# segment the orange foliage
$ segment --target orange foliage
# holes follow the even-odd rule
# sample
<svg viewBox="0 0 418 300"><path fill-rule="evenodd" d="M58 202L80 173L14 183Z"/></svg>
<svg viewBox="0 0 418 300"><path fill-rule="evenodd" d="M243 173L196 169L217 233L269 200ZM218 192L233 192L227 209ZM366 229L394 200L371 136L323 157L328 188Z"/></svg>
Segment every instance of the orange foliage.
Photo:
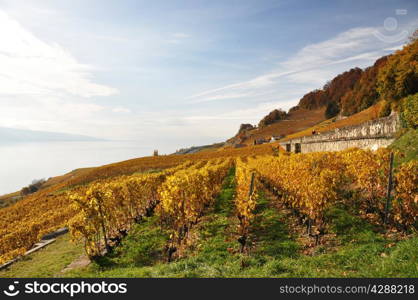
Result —
<svg viewBox="0 0 418 300"><path fill-rule="evenodd" d="M387 60L387 55L377 60L374 65L365 69L360 78L355 84L353 88L343 95L341 99L341 108L343 115L348 116L363 110L369 107L377 102L379 98L379 95L377 91L377 75L379 70L385 65Z"/></svg>
<svg viewBox="0 0 418 300"><path fill-rule="evenodd" d="M361 76L363 71L358 68L354 68L337 76L329 82L320 90L315 90L303 96L299 103L299 107L310 109L313 109L325 106L332 102L339 104L343 96L349 91L350 91Z"/></svg>

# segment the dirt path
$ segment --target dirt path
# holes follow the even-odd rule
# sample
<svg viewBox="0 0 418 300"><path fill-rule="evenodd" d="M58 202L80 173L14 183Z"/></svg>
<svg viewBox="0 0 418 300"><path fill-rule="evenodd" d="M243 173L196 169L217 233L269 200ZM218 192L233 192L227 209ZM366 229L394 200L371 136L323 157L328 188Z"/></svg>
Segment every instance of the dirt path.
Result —
<svg viewBox="0 0 418 300"><path fill-rule="evenodd" d="M64 273L71 270L80 268L88 266L91 262L87 256L86 254L83 254L60 271L60 273Z"/></svg>

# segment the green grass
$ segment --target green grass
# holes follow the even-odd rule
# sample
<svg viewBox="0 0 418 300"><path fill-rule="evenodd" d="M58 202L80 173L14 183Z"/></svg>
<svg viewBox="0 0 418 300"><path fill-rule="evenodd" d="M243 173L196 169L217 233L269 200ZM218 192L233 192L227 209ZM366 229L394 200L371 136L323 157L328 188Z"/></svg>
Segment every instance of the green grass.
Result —
<svg viewBox="0 0 418 300"><path fill-rule="evenodd" d="M231 170L217 199L213 209L192 229L193 243L183 252L184 256L170 263L166 263L167 257L164 248L169 239L169 232L160 228L158 217L151 217L136 225L130 233L112 253L85 267L68 271L64 274L59 273L61 269L80 254L80 248L74 248L77 254L65 254L71 251L68 240L62 239L62 246L57 242L24 261L18 263L7 274L13 276L123 277L295 277L418 277L418 236L400 241L382 234L382 228L376 228L357 216L350 213L347 207L334 207L328 211L329 233L335 233L332 247L326 244L316 247L310 256L303 253L303 245L298 240L297 233L288 231L291 226L289 216L274 207L264 192L260 191L254 220L250 232L248 242L251 246L245 254L239 252L237 228L238 221L234 214L233 200L235 191L234 170ZM60 254L66 259L61 262Z"/></svg>
<svg viewBox="0 0 418 300"><path fill-rule="evenodd" d="M73 261L85 253L82 245L74 243L70 241L70 235L66 234L57 238L55 242L28 256L26 256L17 262L11 265L8 269L0 271L0 278L13 277L58 277L62 276L61 271L63 269Z"/></svg>
<svg viewBox="0 0 418 300"><path fill-rule="evenodd" d="M333 208L329 213L329 217L331 221L331 231L336 233L341 245L335 250L318 255L301 257L294 265L292 273L298 276L323 277L414 277L418 276L418 238L414 237L400 242L387 238L380 234L378 229L356 216L349 214L346 208ZM388 248L393 243L395 246Z"/></svg>
<svg viewBox="0 0 418 300"><path fill-rule="evenodd" d="M401 155L397 155L395 158L395 165L398 165L402 163L407 162L411 160L418 160L418 129L408 129L404 134L400 136L397 140L390 145L390 148L401 152Z"/></svg>
<svg viewBox="0 0 418 300"><path fill-rule="evenodd" d="M363 234L360 242L345 245L338 250L332 253L326 253L314 256L304 256L297 259L287 259L277 262L284 271L281 275L283 277L418 277L418 272L417 261L418 255L417 251L418 241L416 237L405 241L399 242L394 248L384 248L385 242L377 238L373 235ZM385 257L382 257L382 253L385 253Z"/></svg>

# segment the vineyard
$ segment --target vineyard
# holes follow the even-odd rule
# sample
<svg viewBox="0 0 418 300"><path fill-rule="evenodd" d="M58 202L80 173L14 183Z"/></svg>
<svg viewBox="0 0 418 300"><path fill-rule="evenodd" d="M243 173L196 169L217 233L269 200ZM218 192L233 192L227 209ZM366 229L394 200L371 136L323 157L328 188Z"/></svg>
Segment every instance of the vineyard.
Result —
<svg viewBox="0 0 418 300"><path fill-rule="evenodd" d="M269 207L273 214L285 213L299 236L304 236L303 249L307 253L329 243L335 221L330 212L342 208L382 232L394 232L403 237L416 234L418 218L418 163L415 159L392 170L390 150L384 149L376 151L350 149L345 151L302 154L291 154L280 151L272 151L270 146L257 153L242 152L238 155L198 156L178 156L178 160L165 158L147 172L147 163L141 172L134 172L130 175L106 176L84 184L61 187L61 191L49 194L35 205L28 205L30 198L3 210L0 246L1 260L3 262L22 254L46 233L58 227L68 226L74 241L82 244L88 257L94 261L100 261L101 257L112 255L142 226L152 221L154 225L165 238L154 251L162 262L175 262L187 258L190 252L198 248L202 228L219 205L219 198L224 191L224 182L229 180L232 192L227 215L230 225L227 230L231 245L222 251L241 257L241 263L255 251L259 242L260 207ZM111 174L114 168L108 166L102 174ZM270 222L276 222L280 219L278 215Z"/></svg>
<svg viewBox="0 0 418 300"><path fill-rule="evenodd" d="M261 155L273 153L271 145L261 145L256 147L237 149L225 149L221 151L208 152L186 155L171 155L155 157L144 157L94 168L76 170L60 178L52 180L53 184L48 181L48 187L26 197L13 205L0 210L0 264L21 255L31 248L43 235L69 224L70 219L76 217L72 222L76 223L76 218L81 219L80 215L76 215L79 208L68 195L68 191L74 194L83 194L88 191L95 193L94 186L100 188L106 183L114 185L119 181L129 180L125 176L140 175L145 173L145 176L133 177L132 184L146 178L148 173L159 172L183 164L191 164L195 162L212 159L219 159L247 155L253 153Z"/></svg>

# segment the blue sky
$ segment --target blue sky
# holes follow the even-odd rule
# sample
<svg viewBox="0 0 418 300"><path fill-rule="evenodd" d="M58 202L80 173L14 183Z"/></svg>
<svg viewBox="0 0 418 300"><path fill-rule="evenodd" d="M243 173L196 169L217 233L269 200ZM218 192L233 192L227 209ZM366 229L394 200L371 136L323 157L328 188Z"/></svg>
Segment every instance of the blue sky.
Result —
<svg viewBox="0 0 418 300"><path fill-rule="evenodd" d="M81 134L111 139L138 140L169 151L182 147L222 141L236 133L240 123L254 123L274 108L291 108L303 94L322 85L334 76L353 67L367 67L379 57L393 52L404 44L407 36L418 26L418 3L414 1L260 1L196 1L180 1L42 0L0 0L0 114L0 126Z"/></svg>

